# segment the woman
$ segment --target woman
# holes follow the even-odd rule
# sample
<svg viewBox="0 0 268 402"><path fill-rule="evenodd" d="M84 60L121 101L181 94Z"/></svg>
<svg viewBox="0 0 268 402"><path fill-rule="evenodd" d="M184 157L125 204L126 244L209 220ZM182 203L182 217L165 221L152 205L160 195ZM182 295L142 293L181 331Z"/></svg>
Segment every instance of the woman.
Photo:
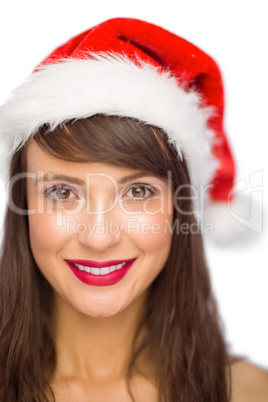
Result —
<svg viewBox="0 0 268 402"><path fill-rule="evenodd" d="M52 53L36 70L31 77L1 109L2 164L9 171L9 204L6 214L1 263L1 374L0 399L6 401L222 401L267 401L267 373L229 356L223 335L207 272L200 230L196 230L202 197L206 190L214 200L226 195L232 185L234 169L232 157L222 127L223 94L219 70L212 59L194 46L159 27L132 19L114 19L106 22L72 39Z"/></svg>

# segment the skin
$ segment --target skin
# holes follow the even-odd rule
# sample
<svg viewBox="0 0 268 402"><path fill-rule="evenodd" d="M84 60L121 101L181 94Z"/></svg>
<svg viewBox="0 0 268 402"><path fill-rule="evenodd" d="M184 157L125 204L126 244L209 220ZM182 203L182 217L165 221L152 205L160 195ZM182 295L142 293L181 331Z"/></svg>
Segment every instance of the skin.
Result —
<svg viewBox="0 0 268 402"><path fill-rule="evenodd" d="M254 365L244 361L239 361L241 362L234 363L231 368L232 386L232 397L231 402L264 402L268 401L268 372Z"/></svg>
<svg viewBox="0 0 268 402"><path fill-rule="evenodd" d="M100 401L116 400L128 401L129 398L124 380L134 332L144 311L149 286L161 271L169 254L172 236L169 231L164 230L166 220L172 225L173 214L170 202L172 191L167 182L148 174L134 179L126 179L139 172L99 163L80 163L66 162L46 154L32 141L27 152L27 171L33 175L27 179L27 190L28 210L40 212L29 214L29 230L32 252L39 268L54 290L54 334L58 359L58 363L54 386L59 394L69 392L82 400L83 395ZM65 258L72 259L88 259L97 261L137 259L124 278L119 282L111 286L98 287L84 284L74 275L65 262ZM54 175L67 174L81 180L86 180L86 175L100 173L98 177L90 176L90 185L89 189L61 180L39 181L39 187L35 182L53 171ZM105 224L105 219L113 223L114 231L86 233L82 230L88 222L93 228L95 223L100 226ZM137 383L136 397L139 392L155 394L155 390L150 383L137 375L132 383ZM148 378L153 378L153 367L151 367L149 355L143 354L139 366ZM63 194L55 191L55 186L68 185L72 192L67 193L69 201L59 199ZM114 207L110 208L117 194L117 186L119 191L118 201ZM72 226L78 230L68 230L68 219L72 219ZM87 213L87 205L96 213L92 214ZM147 188L136 187L140 182ZM136 196L138 191L142 192L143 197ZM117 184L123 180L125 184Z"/></svg>
<svg viewBox="0 0 268 402"><path fill-rule="evenodd" d="M172 189L167 182L142 172L139 178L129 178L139 172L98 163L77 163L60 160L47 154L33 141L29 146L27 152L27 171L34 175L27 179L27 192L28 208L34 212L29 215L29 230L32 252L39 268L54 290L54 301L53 332L57 354L57 366L55 375L51 385L55 393L57 402L69 401L124 402L131 402L126 385L125 378L134 332L145 309L149 286L161 271L169 254L172 236L170 232L165 230L165 222L172 223ZM125 277L119 282L110 286L98 287L85 284L78 280L66 264L64 258L75 259L88 259L99 261L136 258L135 262ZM232 381L233 387L232 402L268 402L268 373L244 361L232 365ZM136 402L157 402L157 393L154 383L155 374L149 349L140 357L131 385ZM41 179L51 172L55 175L66 174L82 181L86 180L88 174L92 174L89 187L64 180L55 179L44 182ZM104 226L107 221L114 223L106 232L96 230ZM128 225L129 219L135 219L130 231ZM65 186L64 191L58 187L56 191L54 186ZM97 171L101 176L94 176ZM117 195L117 202L112 207ZM144 327L141 337L146 332ZM118 184L124 179L124 184Z"/></svg>

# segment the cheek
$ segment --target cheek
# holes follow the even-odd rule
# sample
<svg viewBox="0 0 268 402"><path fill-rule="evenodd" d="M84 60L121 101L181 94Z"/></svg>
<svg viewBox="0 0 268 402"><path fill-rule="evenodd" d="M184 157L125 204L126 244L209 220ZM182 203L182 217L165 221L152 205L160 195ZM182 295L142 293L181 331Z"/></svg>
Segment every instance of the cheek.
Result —
<svg viewBox="0 0 268 402"><path fill-rule="evenodd" d="M172 240L172 232L169 228L172 223L172 215L166 214L159 214L149 217L148 215L140 216L136 221L136 227L131 230L130 237L131 241L136 247L139 250L141 258L137 260L137 270L133 272L133 288L140 293L149 288L152 283L162 270L168 258L170 252Z"/></svg>
<svg viewBox="0 0 268 402"><path fill-rule="evenodd" d="M127 209L125 209L125 225L128 229L127 232L135 243L148 254L149 253L157 258L161 255L161 261L166 260L170 250L172 238L173 212L173 192L167 188L165 188L162 195L156 197L141 205L137 204L137 211L133 211L135 216L131 216L127 214ZM130 203L129 210L133 206Z"/></svg>
<svg viewBox="0 0 268 402"><path fill-rule="evenodd" d="M142 214L135 218L128 219L128 232L137 245L146 252L153 253L156 257L160 254L167 257L170 249L172 237L172 214L161 214L163 213L154 215Z"/></svg>
<svg viewBox="0 0 268 402"><path fill-rule="evenodd" d="M62 245L66 239L65 231L64 227L57 227L55 220L55 217L52 216L35 214L29 216L29 230L30 242L33 254L35 258L37 263L39 259L44 257L45 254L54 253L59 250Z"/></svg>

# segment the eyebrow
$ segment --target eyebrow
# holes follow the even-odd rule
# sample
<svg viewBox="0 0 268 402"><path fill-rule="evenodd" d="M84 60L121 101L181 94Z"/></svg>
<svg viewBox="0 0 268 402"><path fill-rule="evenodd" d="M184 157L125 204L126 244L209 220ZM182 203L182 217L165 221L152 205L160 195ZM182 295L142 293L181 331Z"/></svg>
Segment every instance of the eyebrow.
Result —
<svg viewBox="0 0 268 402"><path fill-rule="evenodd" d="M74 177L66 175L49 173L50 176L51 174L51 177L48 177L48 175L45 175L35 180L34 184L36 185L37 183L41 182L45 182L49 181L50 182L54 180L59 180L64 181L82 186L85 185L85 181L81 179Z"/></svg>
<svg viewBox="0 0 268 402"><path fill-rule="evenodd" d="M135 174L122 177L118 182L118 184L122 185L134 180L136 180L144 177L145 176L154 177L158 177L150 172L141 171Z"/></svg>
<svg viewBox="0 0 268 402"><path fill-rule="evenodd" d="M49 181L50 182L54 180L58 180L63 181L81 186L85 186L85 181L76 177L68 176L69 175L57 174L49 173L50 176L51 174L51 178L46 176L48 176L49 175L45 175L35 180L34 184L36 185L40 182L45 182ZM140 172L130 175L122 177L118 182L119 185L122 185L134 180L136 180L146 176L158 177L150 172L140 171Z"/></svg>

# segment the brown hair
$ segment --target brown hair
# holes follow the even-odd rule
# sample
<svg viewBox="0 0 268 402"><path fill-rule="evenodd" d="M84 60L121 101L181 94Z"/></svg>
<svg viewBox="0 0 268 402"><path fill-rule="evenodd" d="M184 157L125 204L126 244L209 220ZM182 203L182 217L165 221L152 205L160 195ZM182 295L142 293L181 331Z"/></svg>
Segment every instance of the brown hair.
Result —
<svg viewBox="0 0 268 402"><path fill-rule="evenodd" d="M201 402L226 402L230 400L230 381L229 360L215 301L212 292L203 249L202 238L199 233L178 233L174 231L171 250L168 260L163 269L151 286L146 313L141 321L134 340L132 357L129 363L128 378L129 391L131 395L130 383L131 375L138 357L150 345L152 356L156 366L158 397L159 402L178 402L182 401ZM27 215L17 214L8 208L5 220L5 228L0 270L0 306L1 312L0 335L0 400L8 401L34 402L54 400L53 393L49 386L56 364L56 356L52 337L50 331L50 320L53 300L51 287L40 272L33 258L29 241ZM100 161L110 164L149 171L161 177L166 177L171 170L173 183L175 188L182 184L191 184L186 162L180 160L173 145L169 144L166 134L160 129L129 118L112 116L96 115L91 118L68 122L55 129L53 133L47 132L47 127L43 126L33 139L48 153L64 160L77 162ZM9 196L19 208L27 210L25 179L16 181ZM13 157L10 174L12 178L26 169L26 144L24 148L18 151ZM192 211L189 186L185 186L179 195L185 198L181 210ZM174 221L191 224L195 222L194 214L181 214L175 210ZM145 323L148 330L141 344L137 340Z"/></svg>

